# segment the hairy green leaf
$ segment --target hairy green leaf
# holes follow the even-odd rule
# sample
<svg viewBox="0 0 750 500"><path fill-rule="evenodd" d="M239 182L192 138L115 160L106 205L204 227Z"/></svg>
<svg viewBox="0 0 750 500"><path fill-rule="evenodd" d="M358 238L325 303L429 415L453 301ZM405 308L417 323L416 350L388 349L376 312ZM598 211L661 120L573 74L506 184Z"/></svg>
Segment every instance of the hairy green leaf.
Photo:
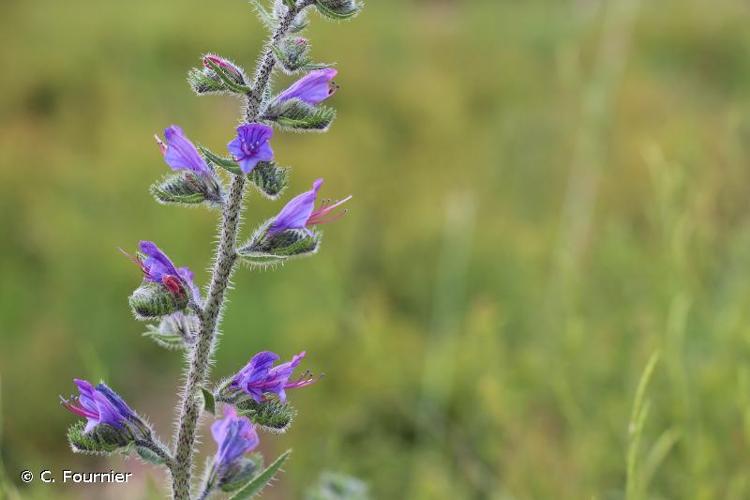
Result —
<svg viewBox="0 0 750 500"><path fill-rule="evenodd" d="M291 454L291 450L288 450L281 455L270 465L255 477L237 493L230 498L233 500L246 500L251 498L260 493L265 486L270 483L270 482L281 468Z"/></svg>

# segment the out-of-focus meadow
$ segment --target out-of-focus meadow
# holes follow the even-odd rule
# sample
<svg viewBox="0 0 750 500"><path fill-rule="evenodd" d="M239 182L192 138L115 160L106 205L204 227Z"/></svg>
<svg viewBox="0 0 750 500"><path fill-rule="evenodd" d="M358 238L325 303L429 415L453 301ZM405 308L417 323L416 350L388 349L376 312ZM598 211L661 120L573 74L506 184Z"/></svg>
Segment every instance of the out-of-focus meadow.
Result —
<svg viewBox="0 0 750 500"><path fill-rule="evenodd" d="M231 375L257 350L272 349L285 357L305 348L308 368L327 373L321 383L290 395L300 414L289 434L260 436L267 459L291 446L295 455L267 498L295 498L326 469L352 474L368 482L374 498L443 499L622 499L629 481L631 498L750 499L750 7L741 0L550 0L546 1L371 0L354 23L327 23L314 15L310 34L317 60L338 62L337 120L328 134L277 134L273 143L280 164L294 166L290 194L306 189L316 176L326 177L325 196L354 195L349 216L328 227L321 254L266 273L237 272L214 375ZM132 319L125 298L139 282L139 271L116 250L152 238L178 262L192 267L204 283L215 236L215 213L156 205L146 188L167 171L151 135L175 122L197 141L221 151L237 125L237 102L228 97L194 97L184 79L201 54L212 50L251 67L266 33L242 0L83 1L5 0L0 4L0 241L0 382L5 492L25 498L162 498L162 476L131 461L88 458L69 452L64 431L76 418L58 406L58 395L73 393L72 377L106 380L169 439L182 359L139 336L145 327ZM135 470L128 488L22 485L17 474L23 469ZM653 352L661 353L644 397L645 420L639 436L628 432L638 379ZM250 195L244 234L281 207ZM206 454L215 449L206 435Z"/></svg>

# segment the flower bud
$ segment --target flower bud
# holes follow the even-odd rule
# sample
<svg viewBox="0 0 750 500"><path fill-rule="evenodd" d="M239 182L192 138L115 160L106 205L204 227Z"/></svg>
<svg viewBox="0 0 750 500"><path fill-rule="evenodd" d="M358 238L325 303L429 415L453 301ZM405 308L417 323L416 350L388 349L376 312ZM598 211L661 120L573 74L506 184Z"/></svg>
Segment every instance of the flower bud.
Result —
<svg viewBox="0 0 750 500"><path fill-rule="evenodd" d="M269 267L283 262L290 258L311 255L318 251L320 240L320 234L309 231L292 229L272 233L268 230L273 220L269 220L257 230L248 242L237 250L238 255L247 263L256 267Z"/></svg>
<svg viewBox="0 0 750 500"><path fill-rule="evenodd" d="M217 67L231 79L234 83L242 85L247 84L247 79L242 69L230 61L214 54L206 54L202 59L205 69L211 69Z"/></svg>
<svg viewBox="0 0 750 500"><path fill-rule="evenodd" d="M246 392L232 383L232 379L229 379L218 388L215 395L216 401L222 402L233 405L236 409L239 415L247 417L257 426L268 432L283 433L287 431L296 415L296 409L286 402L282 402L278 397L272 394L267 395L259 402Z"/></svg>
<svg viewBox="0 0 750 500"><path fill-rule="evenodd" d="M68 430L68 440L74 452L88 454L109 454L119 449L127 447L132 441L132 437L127 429L120 429L104 424L99 425L89 432L84 432L85 425L81 420L72 425Z"/></svg>
<svg viewBox="0 0 750 500"><path fill-rule="evenodd" d="M273 122L282 129L293 131L315 131L324 132L329 128L336 115L335 110L329 107L323 106L315 106L308 104L297 98L293 98L287 100L274 102L263 112L263 119Z"/></svg>
<svg viewBox="0 0 750 500"><path fill-rule="evenodd" d="M216 206L221 206L223 199L221 189L218 183L214 177L200 176L188 171L185 171L178 174L166 177L165 179L156 183L151 186L150 191L154 197L159 203L166 204L179 204L192 205L207 202Z"/></svg>
<svg viewBox="0 0 750 500"><path fill-rule="evenodd" d="M273 162L260 162L248 176L250 180L260 193L270 200L274 200L278 199L283 190L286 188L288 181L288 174L289 168L278 166Z"/></svg>
<svg viewBox="0 0 750 500"><path fill-rule="evenodd" d="M145 320L159 318L185 309L192 299L195 303L200 303L201 299L200 291L194 281L192 272L186 267L177 268L163 251L154 243L150 241L140 241L139 246L139 251L136 256L131 258L142 270L144 279L140 287L134 291L129 300L131 307L135 314L136 318Z"/></svg>
<svg viewBox="0 0 750 500"><path fill-rule="evenodd" d="M246 484L260 467L262 459L250 459L243 456L255 449L259 443L257 432L252 424L247 418L238 415L233 406L225 406L224 411L224 418L216 420L211 427L211 433L217 445L217 452L213 458L207 480L207 490L218 489L225 491L232 491L238 489Z"/></svg>
<svg viewBox="0 0 750 500"><path fill-rule="evenodd" d="M327 68L327 64L317 64L313 63L309 55L310 49L310 43L306 38L290 36L292 37L285 37L273 46L273 52L278 64L288 75L300 71L306 71Z"/></svg>
<svg viewBox="0 0 750 500"><path fill-rule="evenodd" d="M244 70L227 59L213 54L207 54L202 58L203 68L192 68L188 74L188 82L196 94L201 95L206 94L225 93L246 94L250 89L248 86L248 80Z"/></svg>
<svg viewBox="0 0 750 500"><path fill-rule="evenodd" d="M239 414L247 417L256 425L269 432L279 433L283 433L287 431L291 425L297 413L295 409L290 404L280 401L277 397L269 396L261 402L256 401L250 397L245 396L237 399L235 406Z"/></svg>
<svg viewBox="0 0 750 500"><path fill-rule="evenodd" d="M337 20L349 19L357 15L362 8L356 0L316 0L315 5L320 14L330 19Z"/></svg>
<svg viewBox="0 0 750 500"><path fill-rule="evenodd" d="M199 319L193 314L189 314L179 311L166 316L162 317L158 327L153 325L148 325L146 330L142 335L151 339L159 345L167 349L185 349L195 343L199 326Z"/></svg>
<svg viewBox="0 0 750 500"><path fill-rule="evenodd" d="M160 284L144 280L139 288L136 289L129 298L129 303L135 315L139 319L144 320L157 319L185 309L189 302L189 296L185 293L175 292Z"/></svg>

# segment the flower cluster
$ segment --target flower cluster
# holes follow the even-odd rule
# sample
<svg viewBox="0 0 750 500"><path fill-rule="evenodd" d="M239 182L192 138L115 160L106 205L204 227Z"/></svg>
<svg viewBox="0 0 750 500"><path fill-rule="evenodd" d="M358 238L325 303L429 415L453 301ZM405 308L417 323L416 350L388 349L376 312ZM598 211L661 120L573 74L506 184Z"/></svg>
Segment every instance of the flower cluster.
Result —
<svg viewBox="0 0 750 500"><path fill-rule="evenodd" d="M262 459L256 451L260 441L258 430L284 432L296 414L287 397L287 391L308 386L319 380L308 371L295 378L294 373L307 354L303 351L282 363L279 355L269 351L257 352L241 370L210 388L209 369L217 343L216 338L229 280L238 260L257 267L316 252L321 237L317 226L339 219L347 211L338 209L352 197L317 204L323 178L316 179L309 190L291 198L274 217L261 223L245 243L237 243L246 185L252 185L270 200L277 200L287 185L288 168L277 166L272 142L275 131L327 131L336 112L323 104L337 92L337 70L309 59L310 43L300 35L308 23L305 10L314 8L325 17L344 20L359 12L359 0L275 0L268 11L258 3L258 14L272 31L256 72L250 73L228 59L215 54L204 54L200 66L189 71L188 82L196 94L230 94L242 100L244 118L221 155L189 139L180 126L170 125L154 138L169 171L149 188L157 201L162 204L204 206L220 213L218 242L210 282L203 293L189 267L178 267L153 241L140 241L132 259L141 270L142 280L128 300L137 319L151 322L145 335L162 347L185 350L189 365L176 424L178 433L171 448L160 443L150 425L105 384L75 379L79 395L62 400L62 406L81 418L69 429L68 438L74 451L92 453L135 452L142 460L168 468L172 481L172 497L177 500L189 500L194 490L192 475L199 418L204 411L214 413L219 402L222 416L214 421L210 429L218 450L205 468L200 498L207 498L218 490L228 492L242 489L242 498L255 493L271 480L289 454L285 453L261 472ZM276 96L271 90L272 73L279 68L288 74L305 73Z"/></svg>
<svg viewBox="0 0 750 500"><path fill-rule="evenodd" d="M138 417L122 399L122 398L103 383L93 386L90 382L80 379L75 379L74 381L79 391L79 396L68 400L62 399L63 406L73 413L87 419L85 431L89 432L99 425L107 425L119 429L128 428L128 430L140 431L143 427ZM137 424L135 429L133 424Z"/></svg>
<svg viewBox="0 0 750 500"><path fill-rule="evenodd" d="M312 189L297 196L287 203L273 220L268 229L269 236L291 229L299 229L309 233L311 227L337 220L344 212L331 215L334 210L351 199L351 195L341 200L331 203L326 203L315 209L318 192L323 183L323 179L316 179L312 185Z"/></svg>
<svg viewBox="0 0 750 500"><path fill-rule="evenodd" d="M74 379L80 395L67 399L61 398L62 405L72 413L86 419L86 425L77 432L73 428L69 434L73 450L90 453L107 452L126 447L137 442L152 443L151 430L148 426L124 401L120 396L102 382L95 386L86 380Z"/></svg>

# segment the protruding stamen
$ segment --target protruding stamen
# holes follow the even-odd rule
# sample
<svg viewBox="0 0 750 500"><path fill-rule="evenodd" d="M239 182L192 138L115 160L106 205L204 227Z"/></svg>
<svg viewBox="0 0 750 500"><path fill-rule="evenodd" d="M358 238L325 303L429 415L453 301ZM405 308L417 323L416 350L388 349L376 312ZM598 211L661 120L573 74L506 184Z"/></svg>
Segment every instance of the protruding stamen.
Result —
<svg viewBox="0 0 750 500"><path fill-rule="evenodd" d="M74 402L79 400L75 397L71 397L71 399L67 400L60 396L61 401L61 405L71 412L79 416L86 418L98 418L98 413L86 409L81 406L77 406Z"/></svg>
<svg viewBox="0 0 750 500"><path fill-rule="evenodd" d="M308 219L306 223L307 226L322 224L334 221L343 216L346 212L341 213L330 216L328 215L338 207L350 200L352 197L351 195L330 205L324 205L314 211Z"/></svg>
<svg viewBox="0 0 750 500"><path fill-rule="evenodd" d="M145 275L148 275L148 271L144 266L141 259L136 255L136 256L133 255L127 252L123 249L119 247L118 246L118 250L122 253L130 260L138 266Z"/></svg>
<svg viewBox="0 0 750 500"><path fill-rule="evenodd" d="M163 155L165 155L168 149L168 147L161 139L157 134L154 134L154 137L159 147L162 154Z"/></svg>

